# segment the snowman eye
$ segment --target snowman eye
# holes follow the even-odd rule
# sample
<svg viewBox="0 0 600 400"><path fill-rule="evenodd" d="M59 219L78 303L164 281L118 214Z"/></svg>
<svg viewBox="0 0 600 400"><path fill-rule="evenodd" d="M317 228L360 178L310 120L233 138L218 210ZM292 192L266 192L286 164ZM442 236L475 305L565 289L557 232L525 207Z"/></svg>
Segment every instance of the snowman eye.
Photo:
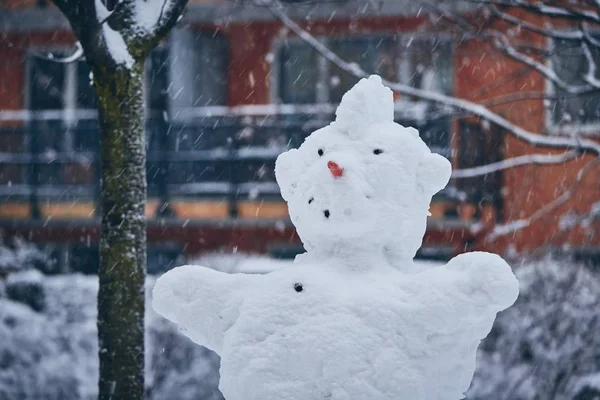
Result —
<svg viewBox="0 0 600 400"><path fill-rule="evenodd" d="M324 152L323 149L319 149L318 151L318 155L321 156L323 156Z"/></svg>
<svg viewBox="0 0 600 400"><path fill-rule="evenodd" d="M373 154L378 155L383 153L383 150L381 149L374 149L373 152Z"/></svg>
<svg viewBox="0 0 600 400"><path fill-rule="evenodd" d="M297 292L302 292L303 290L303 285L300 283L295 283L294 286L294 290Z"/></svg>
<svg viewBox="0 0 600 400"><path fill-rule="evenodd" d="M310 198L308 201L308 204L311 204L314 200L314 198Z"/></svg>

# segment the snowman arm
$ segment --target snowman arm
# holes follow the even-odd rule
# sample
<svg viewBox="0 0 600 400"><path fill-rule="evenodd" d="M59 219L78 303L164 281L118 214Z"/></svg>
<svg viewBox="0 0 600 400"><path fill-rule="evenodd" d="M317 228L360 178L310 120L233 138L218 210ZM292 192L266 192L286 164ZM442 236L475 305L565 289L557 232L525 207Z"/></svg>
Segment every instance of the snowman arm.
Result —
<svg viewBox="0 0 600 400"><path fill-rule="evenodd" d="M516 301L519 293L519 284L510 267L501 257L493 253L479 252L471 252L462 254L451 259L445 267L449 274L455 274L455 283L458 290L478 301L487 303L487 305L500 311L509 307Z"/></svg>
<svg viewBox="0 0 600 400"><path fill-rule="evenodd" d="M239 308L243 300L243 292L249 281L255 277L244 274L228 274L198 266L188 265L173 269L158 278L153 289L152 304L154 310L166 318L178 325L184 334L194 341L217 352L221 350L224 334L235 322L239 314Z"/></svg>
<svg viewBox="0 0 600 400"><path fill-rule="evenodd" d="M450 334L466 334L479 339L484 338L489 332L497 313L511 306L518 296L518 283L507 263L497 255L486 253L466 253L453 258L448 264L438 267L434 267L414 275L415 281L410 293L412 298L419 298L419 307L423 315L429 316L424 327L426 334L434 337Z"/></svg>

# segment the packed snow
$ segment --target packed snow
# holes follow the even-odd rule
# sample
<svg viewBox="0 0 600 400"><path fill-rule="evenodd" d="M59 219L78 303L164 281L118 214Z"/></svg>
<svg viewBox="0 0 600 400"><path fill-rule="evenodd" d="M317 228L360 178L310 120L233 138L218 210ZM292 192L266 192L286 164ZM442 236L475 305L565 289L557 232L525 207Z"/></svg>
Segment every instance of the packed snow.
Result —
<svg viewBox="0 0 600 400"><path fill-rule="evenodd" d="M463 398L475 371L475 356L480 341L489 333L497 313L513 304L518 295L518 283L507 263L496 255L478 252L460 255L441 267L421 268L412 261L422 241L431 197L448 183L451 171L449 161L430 151L414 129L403 127L393 122L393 95L376 75L361 81L342 98L334 123L313 133L300 148L283 153L276 162L276 176L293 221L307 251L290 266L265 275L229 274L194 265L176 268L158 279L153 291L153 309L178 325L186 336L221 355L220 389L227 400L373 399L386 400L455 400Z"/></svg>
<svg viewBox="0 0 600 400"><path fill-rule="evenodd" d="M544 259L515 266L521 288L519 298L514 306L500 313L490 334L479 347L476 374L466 398L470 400L535 400L551 398L570 400L590 400L600 396L598 377L600 370L600 310L594 305L600 303L600 274L568 260ZM0 279L0 399L87 400L97 398L97 347L96 314L97 276L75 275L43 276L43 311L35 312L28 305L31 298L14 297L11 289L9 298L3 288L7 282ZM148 309L146 324L147 339L146 394L148 399L207 400L224 400L217 387L219 360L215 353L197 345L179 333L173 324ZM221 271L240 272L249 270L263 261L275 269L291 266L291 261L240 254L217 253L204 255L187 261L209 265ZM33 265L29 260L40 260L40 254L26 254L25 245L13 251L23 263L8 276L18 274L9 281L25 283ZM12 251L0 245L0 254L6 255ZM151 277L147 286L148 294L154 282ZM37 289L38 279L34 278L32 283ZM10 255L8 264L17 258Z"/></svg>
<svg viewBox="0 0 600 400"><path fill-rule="evenodd" d="M135 16L134 20L137 28L142 30L146 34L152 34L160 26L161 20L173 5L170 0L139 0L134 3Z"/></svg>
<svg viewBox="0 0 600 400"><path fill-rule="evenodd" d="M106 45L111 56L116 63L124 66L129 69L132 68L135 62L129 51L125 42L121 34L111 28L106 21L102 26L102 30Z"/></svg>

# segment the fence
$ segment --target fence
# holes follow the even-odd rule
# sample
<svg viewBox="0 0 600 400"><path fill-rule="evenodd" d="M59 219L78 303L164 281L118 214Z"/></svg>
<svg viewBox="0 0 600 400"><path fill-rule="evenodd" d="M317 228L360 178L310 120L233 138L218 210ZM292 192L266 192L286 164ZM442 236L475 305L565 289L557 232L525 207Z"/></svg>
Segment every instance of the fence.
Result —
<svg viewBox="0 0 600 400"><path fill-rule="evenodd" d="M146 124L148 197L159 202L156 213L161 216L174 216L169 204L173 198L195 201L216 200L227 205L227 217L234 218L238 217L239 201L247 199L280 201L279 189L275 181L274 166L276 157L288 148L299 146L307 135L330 122L334 117L332 105L309 105L305 106L279 106L209 107L184 110L169 119L163 112L150 112ZM28 204L28 219L40 218L40 204L66 202L96 202L99 194L99 125L94 110L59 111L38 112L18 111L0 112L0 176L0 203ZM404 109L397 122L419 128L422 138L436 151L450 157L449 119L423 120L416 114ZM450 190L439 195L446 198L452 194Z"/></svg>

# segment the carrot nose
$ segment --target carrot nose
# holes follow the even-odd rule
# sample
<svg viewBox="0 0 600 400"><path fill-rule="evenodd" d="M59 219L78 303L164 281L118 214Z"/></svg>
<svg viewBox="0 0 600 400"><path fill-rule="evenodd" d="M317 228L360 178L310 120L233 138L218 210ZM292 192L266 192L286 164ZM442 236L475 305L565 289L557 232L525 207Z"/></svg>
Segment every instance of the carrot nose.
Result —
<svg viewBox="0 0 600 400"><path fill-rule="evenodd" d="M344 169L341 167L336 163L332 161L329 161L327 164L328 167L334 177L337 178L341 177L343 175Z"/></svg>

